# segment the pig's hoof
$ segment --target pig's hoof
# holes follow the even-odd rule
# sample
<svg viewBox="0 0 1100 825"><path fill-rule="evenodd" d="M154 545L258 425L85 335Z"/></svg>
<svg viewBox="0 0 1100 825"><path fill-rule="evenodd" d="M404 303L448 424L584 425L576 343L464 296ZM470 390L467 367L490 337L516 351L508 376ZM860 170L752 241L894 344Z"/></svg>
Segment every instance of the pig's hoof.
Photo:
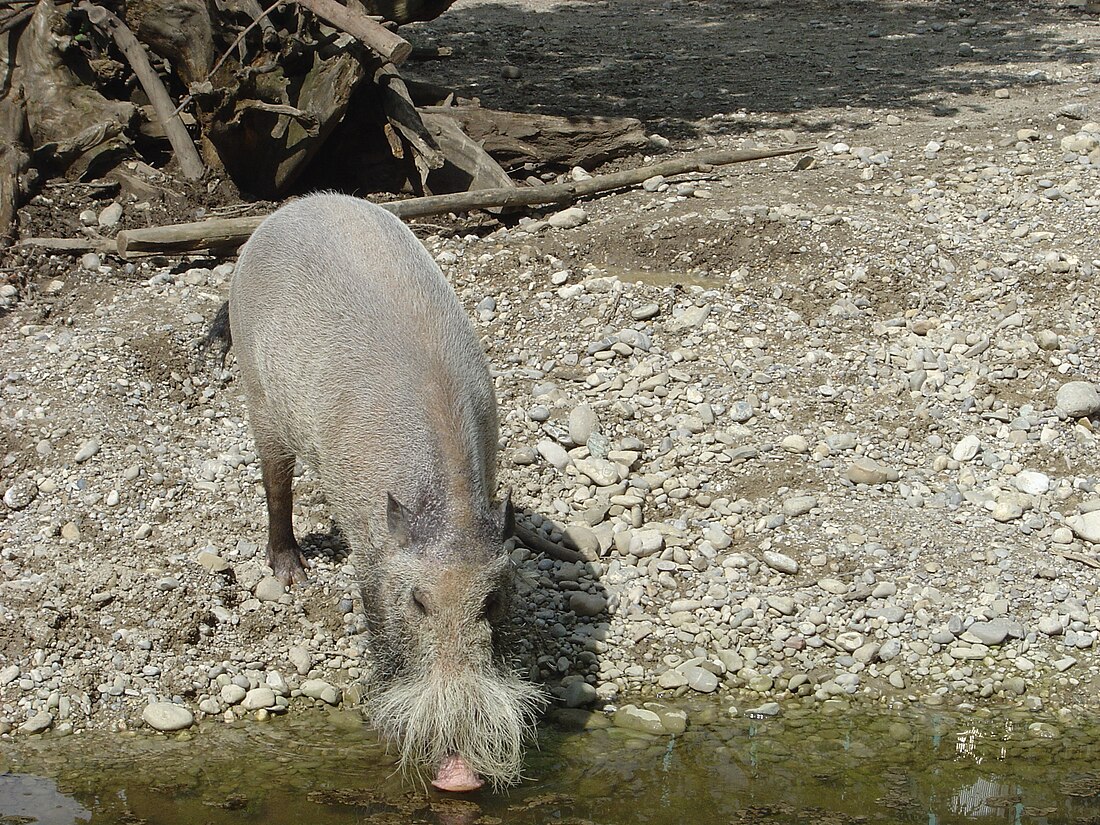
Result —
<svg viewBox="0 0 1100 825"><path fill-rule="evenodd" d="M298 548L278 551L269 549L268 556L268 563L272 570L274 575L284 586L289 587L306 582L308 578L304 563L304 558Z"/></svg>
<svg viewBox="0 0 1100 825"><path fill-rule="evenodd" d="M483 786L484 782L459 755L454 754L444 758L438 769L435 777L432 781L432 785L438 789L451 792L466 792L476 790Z"/></svg>

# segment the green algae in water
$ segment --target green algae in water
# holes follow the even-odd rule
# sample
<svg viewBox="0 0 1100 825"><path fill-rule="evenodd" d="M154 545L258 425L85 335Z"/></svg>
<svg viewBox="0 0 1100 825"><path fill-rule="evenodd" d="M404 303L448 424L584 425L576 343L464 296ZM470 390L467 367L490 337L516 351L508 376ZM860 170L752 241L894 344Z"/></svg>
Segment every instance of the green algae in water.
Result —
<svg viewBox="0 0 1100 825"><path fill-rule="evenodd" d="M91 823L332 823L476 825L542 823L609 825L667 825L692 821L765 825L795 823L1040 823L1100 823L1100 773L1094 747L1100 727L1020 714L929 712L827 713L815 709L791 710L768 721L740 718L691 725L678 737L654 737L609 727L568 731L545 726L528 760L528 781L504 794L445 795L401 779L390 756L352 712L312 714L260 723L207 723L188 736L93 734L14 741L0 746L0 825Z"/></svg>

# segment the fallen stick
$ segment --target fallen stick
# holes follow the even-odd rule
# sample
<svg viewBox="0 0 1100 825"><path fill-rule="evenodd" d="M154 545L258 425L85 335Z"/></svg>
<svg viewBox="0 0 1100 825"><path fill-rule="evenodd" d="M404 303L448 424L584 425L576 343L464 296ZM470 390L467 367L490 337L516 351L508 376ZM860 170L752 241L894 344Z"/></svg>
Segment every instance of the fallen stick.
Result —
<svg viewBox="0 0 1100 825"><path fill-rule="evenodd" d="M412 52L411 44L359 10L344 6L334 0L294 0L298 5L311 11L331 24L353 36L384 59L395 64L401 64Z"/></svg>
<svg viewBox="0 0 1100 825"><path fill-rule="evenodd" d="M177 113L165 88L150 63L142 45L128 27L114 14L101 6L82 0L77 7L86 14L91 23L109 32L129 63L154 108L167 136L184 175L190 179L200 179L205 172L205 166L181 119Z"/></svg>
<svg viewBox="0 0 1100 825"><path fill-rule="evenodd" d="M499 188L417 198L378 204L403 219L484 208L558 203L636 185L656 175L668 176L708 170L712 167L806 152L816 148L808 144L779 149L745 150L713 150L630 170L598 176L582 181L536 187ZM246 240L267 215L256 215L122 231L117 236L118 253L123 257L151 254L175 254L201 250L222 251L238 246Z"/></svg>
<svg viewBox="0 0 1100 825"><path fill-rule="evenodd" d="M1062 558L1070 561L1074 561L1095 569L1100 569L1100 560L1091 558L1082 554L1063 551L1055 550L1055 554Z"/></svg>
<svg viewBox="0 0 1100 825"><path fill-rule="evenodd" d="M578 562L586 559L578 552L558 544L544 537L539 533L524 526L515 524L514 533L521 543L530 550L542 553L551 558L565 562Z"/></svg>
<svg viewBox="0 0 1100 825"><path fill-rule="evenodd" d="M115 243L109 239L59 238L51 237L29 237L21 239L17 242L17 246L34 246L54 251L76 253L95 252L107 254L115 252Z"/></svg>

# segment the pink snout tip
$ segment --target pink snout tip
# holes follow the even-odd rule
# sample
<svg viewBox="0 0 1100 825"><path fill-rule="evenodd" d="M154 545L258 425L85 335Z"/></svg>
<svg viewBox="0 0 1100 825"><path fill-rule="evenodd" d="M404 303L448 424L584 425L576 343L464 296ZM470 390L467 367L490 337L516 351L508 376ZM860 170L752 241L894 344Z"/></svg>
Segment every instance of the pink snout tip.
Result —
<svg viewBox="0 0 1100 825"><path fill-rule="evenodd" d="M459 755L453 754L444 758L437 770L436 776L432 781L432 785L440 790L451 792L467 792L476 790L483 786L484 782Z"/></svg>

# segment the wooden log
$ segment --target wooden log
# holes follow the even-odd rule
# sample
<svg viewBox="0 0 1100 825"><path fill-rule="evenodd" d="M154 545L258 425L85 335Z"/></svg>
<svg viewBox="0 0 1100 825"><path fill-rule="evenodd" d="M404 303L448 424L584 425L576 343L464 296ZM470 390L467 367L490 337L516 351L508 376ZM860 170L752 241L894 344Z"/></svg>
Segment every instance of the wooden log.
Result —
<svg viewBox="0 0 1100 825"><path fill-rule="evenodd" d="M480 208L558 203L639 184L654 175L667 176L709 170L713 167L806 152L815 149L810 144L783 148L752 150L712 150L625 171L592 177L587 180L540 187L513 187L424 197L379 204L385 209L403 218L422 217L450 212L461 212ZM259 215L120 231L117 236L118 252L124 257L134 257L144 254L171 254L207 250L227 250L242 244L266 216Z"/></svg>
<svg viewBox="0 0 1100 825"><path fill-rule="evenodd" d="M64 16L51 0L40 0L28 25L20 34L14 60L8 59L15 68L11 78L11 86L21 85L24 95L29 147L37 147L79 145L94 149L97 154L102 150L102 143L88 144L83 138L93 130L103 129L104 133L119 132L134 120L136 110L132 103L106 99L72 71L57 46L57 32L67 32ZM124 140L116 136L117 150L125 151ZM78 156L67 157L64 163L75 162ZM63 172L64 168L51 171Z"/></svg>
<svg viewBox="0 0 1100 825"><path fill-rule="evenodd" d="M5 244L13 229L17 210L22 203L26 194L23 185L23 179L29 165L29 158L24 146L24 132L25 114L21 90L17 86L0 99L0 247Z"/></svg>
<svg viewBox="0 0 1100 825"><path fill-rule="evenodd" d="M8 13L0 15L0 34L3 34L20 26L31 18L34 13L34 6L29 7L21 10L12 10Z"/></svg>
<svg viewBox="0 0 1100 825"><path fill-rule="evenodd" d="M450 212L459 212L488 207L502 207L557 203L574 200L603 192L634 186L653 176L668 176L708 170L713 167L811 151L814 147L809 144L778 149L746 150L715 150L699 152L685 157L605 175L599 175L582 181L543 186L475 191L418 198L382 204L383 207L403 218L423 217Z"/></svg>
<svg viewBox="0 0 1100 825"><path fill-rule="evenodd" d="M116 243L109 239L34 237L29 237L18 240L18 246L36 246L54 251L74 253L97 252L107 254L116 252Z"/></svg>
<svg viewBox="0 0 1100 825"><path fill-rule="evenodd" d="M433 193L506 188L514 188L515 184L504 169L475 141L466 134L457 121L443 114L422 114L424 125L433 136L445 159L443 166L429 175L427 183Z"/></svg>
<svg viewBox="0 0 1100 825"><path fill-rule="evenodd" d="M585 560L584 556L577 551L555 543L547 539L537 532L517 523L514 529L515 535L528 549L542 553L551 558L565 562L580 562Z"/></svg>
<svg viewBox="0 0 1100 825"><path fill-rule="evenodd" d="M431 106L421 108L422 112L444 114L458 121L466 134L476 141L505 169L513 169L528 163L548 164L568 168L577 166L590 169L615 158L638 152L648 146L648 140L640 122L633 118L599 117L567 117L499 111L473 106Z"/></svg>
<svg viewBox="0 0 1100 825"><path fill-rule="evenodd" d="M375 72L374 81L381 94L383 110L389 123L412 147L415 153L414 161L420 173L421 184L426 187L429 172L443 167L446 157L425 125L419 112L413 103L408 89L393 63L383 63Z"/></svg>
<svg viewBox="0 0 1100 825"><path fill-rule="evenodd" d="M357 39L385 60L399 65L411 54L412 46L403 38L389 30L358 9L344 6L334 0L294 0L298 5L311 11L318 16Z"/></svg>
<svg viewBox="0 0 1100 825"><path fill-rule="evenodd" d="M209 73L215 55L215 24L211 12L213 4L203 0L132 0L122 3L107 3L123 17L125 23L141 42L155 54L168 60L174 72L186 87L199 81Z"/></svg>
<svg viewBox="0 0 1100 825"><path fill-rule="evenodd" d="M77 8L85 13L93 24L107 30L112 36L129 63L156 111L184 175L190 179L199 179L205 174L205 166L200 156L159 77L153 69L142 45L127 26L113 13L86 0L81 0Z"/></svg>

